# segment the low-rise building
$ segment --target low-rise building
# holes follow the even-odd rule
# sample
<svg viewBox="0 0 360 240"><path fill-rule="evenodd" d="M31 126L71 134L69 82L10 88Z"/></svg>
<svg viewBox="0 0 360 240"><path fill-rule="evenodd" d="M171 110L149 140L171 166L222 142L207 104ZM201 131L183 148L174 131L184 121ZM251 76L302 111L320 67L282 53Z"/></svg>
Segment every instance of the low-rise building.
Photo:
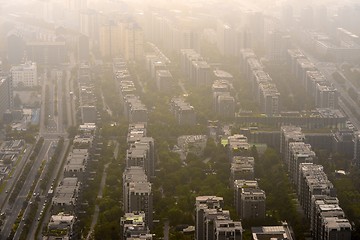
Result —
<svg viewBox="0 0 360 240"><path fill-rule="evenodd" d="M206 146L207 140L207 136L205 135L186 135L178 137L177 141L177 145L185 154L186 156L188 153L192 153L198 156L201 156L203 153Z"/></svg>
<svg viewBox="0 0 360 240"><path fill-rule="evenodd" d="M125 213L125 214L120 220L121 233L122 237L121 239L129 239L134 238L132 239L140 238L141 240L140 236L146 235L150 233L150 232L145 222L145 213L143 212L133 212L131 213Z"/></svg>
<svg viewBox="0 0 360 240"><path fill-rule="evenodd" d="M26 62L26 63L15 66L11 68L11 72L13 87L33 87L38 86L37 65L35 62Z"/></svg>
<svg viewBox="0 0 360 240"><path fill-rule="evenodd" d="M214 239L221 240L233 239L234 240L242 240L242 234L243 230L241 222L226 219L222 220L216 220L215 223L215 234Z"/></svg>
<svg viewBox="0 0 360 240"><path fill-rule="evenodd" d="M68 155L67 160L64 167L64 176L67 177L75 177L81 180L86 169L87 164L89 157L88 149L73 149L73 151Z"/></svg>
<svg viewBox="0 0 360 240"><path fill-rule="evenodd" d="M253 240L281 240L283 239L292 240L294 239L293 234L294 236L293 232L289 226L285 221L281 226L271 226L253 227L251 228Z"/></svg>
<svg viewBox="0 0 360 240"><path fill-rule="evenodd" d="M74 224L76 220L75 216L67 214L61 213L60 213L56 215L52 215L48 224L48 230L45 235L43 239L50 240L55 239L59 239L64 240L71 239L73 232Z"/></svg>
<svg viewBox="0 0 360 240"><path fill-rule="evenodd" d="M75 211L75 209L81 184L76 177L66 177L61 181L59 185L56 189L52 202L53 211L56 212L60 212L71 213Z"/></svg>

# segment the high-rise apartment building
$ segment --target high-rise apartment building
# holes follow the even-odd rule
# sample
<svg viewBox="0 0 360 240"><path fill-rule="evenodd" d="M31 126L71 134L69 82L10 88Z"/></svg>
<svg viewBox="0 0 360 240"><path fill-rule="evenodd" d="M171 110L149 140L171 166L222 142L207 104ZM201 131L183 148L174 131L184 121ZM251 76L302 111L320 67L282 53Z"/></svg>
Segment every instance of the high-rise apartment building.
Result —
<svg viewBox="0 0 360 240"><path fill-rule="evenodd" d="M123 193L124 201L123 199L124 207L124 211L128 213L135 212L145 212L145 220L146 224L151 230L153 221L153 198L152 194L151 185L148 181L147 177L143 168L141 167L129 167L124 170L123 176Z"/></svg>
<svg viewBox="0 0 360 240"><path fill-rule="evenodd" d="M204 226L205 215L205 211L208 209L222 209L224 202L223 198L222 197L212 196L200 196L196 197L195 209L196 213L195 217L196 219L196 227L195 225L196 230L196 234L195 236L196 240L205 240L206 232L206 230Z"/></svg>
<svg viewBox="0 0 360 240"><path fill-rule="evenodd" d="M121 44L123 43L123 39L124 29L123 25L119 23L110 23L100 26L99 33L99 46L101 55L105 57L115 57L121 55Z"/></svg>
<svg viewBox="0 0 360 240"><path fill-rule="evenodd" d="M124 30L124 49L122 50L124 58L128 61L131 61L140 60L144 58L144 34L142 29L138 24L134 23L128 23Z"/></svg>

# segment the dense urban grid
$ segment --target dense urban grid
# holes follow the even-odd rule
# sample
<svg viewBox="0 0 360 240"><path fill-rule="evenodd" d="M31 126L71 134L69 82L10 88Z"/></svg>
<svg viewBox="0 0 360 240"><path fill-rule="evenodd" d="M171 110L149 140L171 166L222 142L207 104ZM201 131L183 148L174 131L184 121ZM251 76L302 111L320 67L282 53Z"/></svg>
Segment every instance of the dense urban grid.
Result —
<svg viewBox="0 0 360 240"><path fill-rule="evenodd" d="M30 240L35 239L60 240L89 239L154 240L267 240L282 239L345 240L360 239L360 66L360 5L355 1L335 1L255 0L251 1L229 0L196 0L178 1L156 0L0 0L0 239Z"/></svg>

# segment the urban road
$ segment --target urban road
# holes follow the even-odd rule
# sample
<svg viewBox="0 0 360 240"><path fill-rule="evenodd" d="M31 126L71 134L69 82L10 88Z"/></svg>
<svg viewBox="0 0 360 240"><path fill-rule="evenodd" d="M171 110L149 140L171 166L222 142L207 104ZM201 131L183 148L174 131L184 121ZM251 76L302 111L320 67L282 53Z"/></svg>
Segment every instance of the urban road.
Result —
<svg viewBox="0 0 360 240"><path fill-rule="evenodd" d="M26 205L18 227L13 239L19 239L25 223L23 220L28 216L31 204L30 202L35 202L37 197L39 206L34 220L31 225L27 239L36 239L35 233L38 227L41 222L36 220L41 219L41 212L46 205L46 192L50 189L52 181L60 170L61 162L64 158L70 143L66 134L63 117L63 104L67 105L67 118L68 126L70 126L75 122L74 105L74 101L72 95L68 90L72 89L70 69L65 70L66 76L65 81L66 81L64 90L60 79L50 80L46 79L47 71L44 75L44 82L42 92L42 101L40 123L39 137L43 137L44 141L43 145L28 174L25 182L21 189L19 194L14 203L9 203L8 199L16 183L19 178L24 167L31 154L33 146L26 146L22 157L18 162L11 178L8 179L5 189L0 195L0 200L2 204L1 211L6 213L6 215L0 236L0 240L8 238L16 220L24 207ZM47 170L48 160L50 160L56 146L60 137L64 137L64 145L61 152L58 157L59 161L50 180L47 184L45 191L41 192L40 187L41 180ZM46 86L49 86L49 98L47 103L45 97ZM38 178L35 177L44 161L44 167ZM47 115L45 115L45 101L48 108ZM35 183L34 191L30 193L31 187ZM65 96L65 103L63 103L63 93ZM27 202L28 195L31 199ZM46 124L45 118L48 118Z"/></svg>

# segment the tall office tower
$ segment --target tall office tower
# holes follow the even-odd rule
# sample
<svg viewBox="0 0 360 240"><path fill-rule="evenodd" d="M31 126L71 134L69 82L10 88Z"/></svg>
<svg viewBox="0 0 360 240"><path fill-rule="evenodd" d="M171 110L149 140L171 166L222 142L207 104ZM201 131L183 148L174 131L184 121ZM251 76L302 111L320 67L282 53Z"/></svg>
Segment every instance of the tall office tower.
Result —
<svg viewBox="0 0 360 240"><path fill-rule="evenodd" d="M13 101L12 85L12 81L11 76L9 76L5 78L0 78L0 118L2 121L3 115L7 110L11 110L12 109Z"/></svg>

